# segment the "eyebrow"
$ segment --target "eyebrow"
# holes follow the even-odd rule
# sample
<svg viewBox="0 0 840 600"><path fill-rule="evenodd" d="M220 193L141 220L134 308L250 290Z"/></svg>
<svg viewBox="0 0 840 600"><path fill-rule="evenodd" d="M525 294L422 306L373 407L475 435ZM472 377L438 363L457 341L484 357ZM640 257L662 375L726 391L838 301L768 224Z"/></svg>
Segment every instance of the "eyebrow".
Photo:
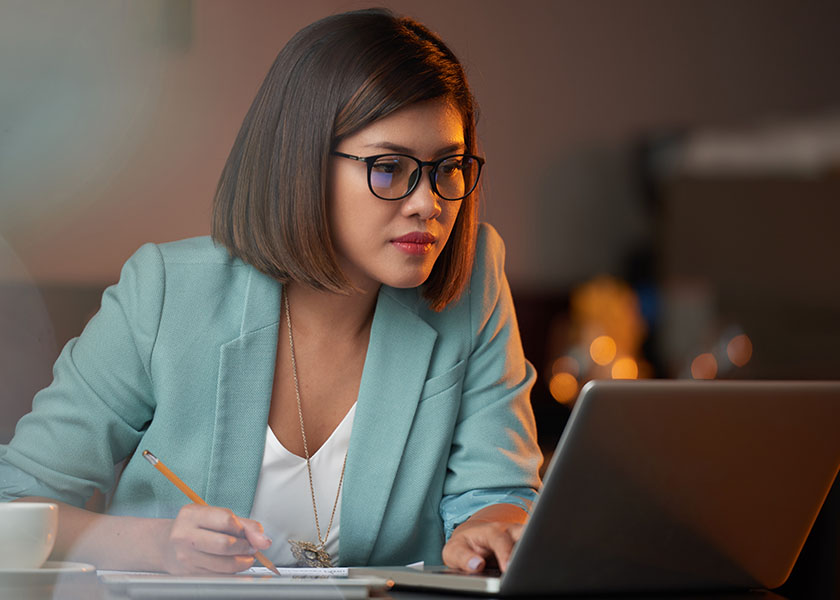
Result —
<svg viewBox="0 0 840 600"><path fill-rule="evenodd" d="M390 142L376 142L367 144L363 147L372 147L386 149L394 152L411 155L415 151L411 148ZM467 145L463 142L458 142L438 149L435 155L441 155L457 151L465 151Z"/></svg>

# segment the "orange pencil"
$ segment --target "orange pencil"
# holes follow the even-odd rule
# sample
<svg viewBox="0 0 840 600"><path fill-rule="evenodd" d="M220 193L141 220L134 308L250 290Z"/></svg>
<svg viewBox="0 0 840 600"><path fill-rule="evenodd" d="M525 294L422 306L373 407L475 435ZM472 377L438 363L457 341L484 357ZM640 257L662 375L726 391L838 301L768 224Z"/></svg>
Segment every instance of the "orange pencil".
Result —
<svg viewBox="0 0 840 600"><path fill-rule="evenodd" d="M145 450L141 453L147 460L171 482L191 500L195 503L204 506L209 505L194 491L188 486L161 461L153 454L149 450ZM280 573L274 565L260 552L256 550L255 558L264 566L280 577Z"/></svg>

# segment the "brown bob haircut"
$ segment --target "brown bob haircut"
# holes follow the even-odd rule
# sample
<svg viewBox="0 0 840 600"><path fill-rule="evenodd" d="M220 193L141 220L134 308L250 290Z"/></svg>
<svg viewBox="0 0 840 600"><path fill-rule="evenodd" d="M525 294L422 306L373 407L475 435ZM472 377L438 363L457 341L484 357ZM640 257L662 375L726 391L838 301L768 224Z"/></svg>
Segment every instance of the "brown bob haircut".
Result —
<svg viewBox="0 0 840 600"><path fill-rule="evenodd" d="M421 101L441 98L451 102L463 117L466 153L476 153L476 107L460 62L438 36L411 19L397 17L386 9L368 9L330 16L301 29L278 54L246 116L220 178L213 205L212 237L232 254L279 281L304 283L318 289L347 294L355 290L338 265L328 223L326 190L330 153L343 138L400 109ZM478 193L474 192L463 201L449 239L421 290L432 309L440 310L459 297L468 282L475 254Z"/></svg>

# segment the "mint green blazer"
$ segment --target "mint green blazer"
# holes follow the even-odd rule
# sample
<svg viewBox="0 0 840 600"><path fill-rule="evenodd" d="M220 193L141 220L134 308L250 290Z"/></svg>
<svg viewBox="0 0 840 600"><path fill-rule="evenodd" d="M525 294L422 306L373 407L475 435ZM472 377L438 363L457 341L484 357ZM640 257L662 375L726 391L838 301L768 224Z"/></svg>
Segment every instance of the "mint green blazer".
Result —
<svg viewBox="0 0 840 600"><path fill-rule="evenodd" d="M7 496L37 494L40 484L56 499L81 506L96 488L110 495L109 513L172 518L188 500L140 456L148 448L212 505L228 507L241 516L249 516L261 465L275 364L282 286L204 237L160 245L144 244L124 266L119 282L104 292L101 308L79 337L67 343L54 367L54 382L35 396L32 412L21 419L11 444L0 448L0 486ZM418 559L438 564L448 528L470 516L465 513L538 485L539 452L529 394L536 374L523 355L509 288L503 272L504 246L494 229L481 225L470 287L459 301L438 314L428 309L418 290L382 287L376 305L347 459L340 518L340 562L347 565L404 564ZM28 487L16 484L10 472L26 473L34 483ZM117 483L114 465L126 462ZM459 509L459 500L466 498L470 510ZM277 509L282 511L285 498L277 498Z"/></svg>

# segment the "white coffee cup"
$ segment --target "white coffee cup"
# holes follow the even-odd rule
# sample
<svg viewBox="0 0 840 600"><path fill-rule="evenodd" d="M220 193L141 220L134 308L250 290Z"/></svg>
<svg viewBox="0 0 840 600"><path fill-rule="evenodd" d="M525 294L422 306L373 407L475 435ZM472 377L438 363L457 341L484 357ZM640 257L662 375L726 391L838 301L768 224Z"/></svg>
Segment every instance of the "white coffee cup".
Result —
<svg viewBox="0 0 840 600"><path fill-rule="evenodd" d="M56 537L58 521L58 505L49 503L9 502L0 504L0 569L36 569L42 566L52 551Z"/></svg>

